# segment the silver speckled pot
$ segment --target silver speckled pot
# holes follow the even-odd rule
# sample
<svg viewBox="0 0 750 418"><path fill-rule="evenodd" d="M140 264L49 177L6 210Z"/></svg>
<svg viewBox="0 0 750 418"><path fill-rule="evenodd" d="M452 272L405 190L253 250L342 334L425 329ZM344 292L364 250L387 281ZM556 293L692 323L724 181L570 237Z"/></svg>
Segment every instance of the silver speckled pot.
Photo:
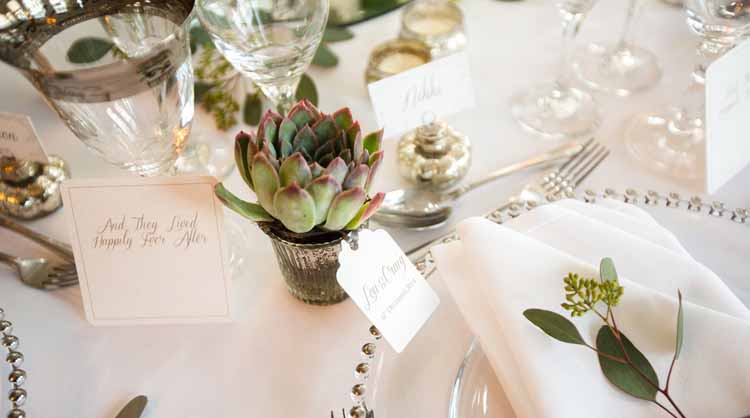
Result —
<svg viewBox="0 0 750 418"><path fill-rule="evenodd" d="M341 243L345 235L337 232L308 235L291 234L276 224L257 223L261 230L271 238L271 242L280 268L288 289L293 296L306 303L317 305L328 305L338 303L346 299L348 295L337 283L336 274L339 267L338 256L341 249Z"/></svg>

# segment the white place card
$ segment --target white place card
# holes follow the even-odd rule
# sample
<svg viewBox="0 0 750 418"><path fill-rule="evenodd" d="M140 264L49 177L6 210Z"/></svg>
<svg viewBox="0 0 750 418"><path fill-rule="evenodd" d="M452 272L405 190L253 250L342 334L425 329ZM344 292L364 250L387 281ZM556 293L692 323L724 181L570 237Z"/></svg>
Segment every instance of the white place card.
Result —
<svg viewBox="0 0 750 418"><path fill-rule="evenodd" d="M737 174L750 163L750 139L748 139L748 122L750 118L750 41L745 41L709 66L706 77L706 188L709 193L713 193Z"/></svg>
<svg viewBox="0 0 750 418"><path fill-rule="evenodd" d="M47 155L42 146L37 135L30 118L26 115L0 112L0 157L5 156L12 156L19 160L34 161L46 163L48 160Z"/></svg>
<svg viewBox="0 0 750 418"><path fill-rule="evenodd" d="M396 352L402 352L439 305L439 298L389 234L383 230L370 231L365 229L359 235L357 250L353 250L347 245L343 245L339 258L340 267L337 273L337 280L359 308L378 329Z"/></svg>
<svg viewBox="0 0 750 418"><path fill-rule="evenodd" d="M69 223L86 318L94 325L126 325L223 322L230 320L230 276L224 265L223 205L214 197L213 188L216 181L213 177L169 177L165 178L131 178L104 180L73 180L65 182L62 189L65 213Z"/></svg>
<svg viewBox="0 0 750 418"><path fill-rule="evenodd" d="M384 129L384 137L389 138L430 122L434 119L446 116L474 107L475 101L468 56L464 51L433 61L410 70L367 85L379 126Z"/></svg>

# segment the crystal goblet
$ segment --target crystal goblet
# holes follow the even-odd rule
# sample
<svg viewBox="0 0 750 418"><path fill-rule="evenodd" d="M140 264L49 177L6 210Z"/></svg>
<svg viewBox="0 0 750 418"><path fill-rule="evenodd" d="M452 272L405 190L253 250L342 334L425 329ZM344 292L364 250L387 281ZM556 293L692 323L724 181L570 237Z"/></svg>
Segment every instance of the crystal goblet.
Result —
<svg viewBox="0 0 750 418"><path fill-rule="evenodd" d="M566 80L569 63L571 44L578 32L581 22L589 10L593 7L595 0L559 0L557 6L562 19L563 31L563 43L557 79L552 82L534 86L516 94L511 100L511 114L524 129L545 138L556 139L574 138L590 134L599 126L599 113L596 103L591 95L567 84Z"/></svg>
<svg viewBox="0 0 750 418"><path fill-rule="evenodd" d="M694 69L690 85L683 95L680 104L669 106L659 112L636 115L628 124L624 134L627 148L636 159L652 167L676 177L684 179L695 179L703 176L705 163L704 145L705 137L705 74L709 65L736 45L750 36L750 0L684 0L687 17L687 22L692 31L701 37L698 53L701 62Z"/></svg>
<svg viewBox="0 0 750 418"><path fill-rule="evenodd" d="M627 96L633 93L645 90L655 85L661 77L661 71L656 56L651 52L637 45L631 40L634 23L637 12L641 5L641 0L630 0L627 4L626 18L623 30L619 40L613 45L594 43L588 44L575 53L571 64L574 74L590 89L620 96Z"/></svg>
<svg viewBox="0 0 750 418"><path fill-rule="evenodd" d="M328 0L197 0L197 11L200 21L210 34L216 47L237 70L254 82L282 113L286 113L294 103L296 90L302 75L310 63L320 43L328 16Z"/></svg>

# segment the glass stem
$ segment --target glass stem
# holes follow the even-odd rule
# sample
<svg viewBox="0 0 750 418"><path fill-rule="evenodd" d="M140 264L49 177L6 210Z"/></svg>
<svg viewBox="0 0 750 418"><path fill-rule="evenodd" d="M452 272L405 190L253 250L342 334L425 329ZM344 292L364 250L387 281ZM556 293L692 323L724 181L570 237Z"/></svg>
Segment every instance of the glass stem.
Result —
<svg viewBox="0 0 750 418"><path fill-rule="evenodd" d="M631 40L635 19L638 13L639 8L640 4L640 0L630 0L627 7L624 25L622 31L617 47L618 50L622 50L627 49L628 42Z"/></svg>
<svg viewBox="0 0 750 418"><path fill-rule="evenodd" d="M584 17L584 13L573 13L561 10L563 32L562 37L561 54L556 83L559 85L563 85L567 79L570 60L574 41L579 31L581 23Z"/></svg>
<svg viewBox="0 0 750 418"><path fill-rule="evenodd" d="M276 83L259 86L266 97L274 103L277 111L282 115L286 115L287 113L295 103L295 97L300 78L298 77L294 79L289 79Z"/></svg>

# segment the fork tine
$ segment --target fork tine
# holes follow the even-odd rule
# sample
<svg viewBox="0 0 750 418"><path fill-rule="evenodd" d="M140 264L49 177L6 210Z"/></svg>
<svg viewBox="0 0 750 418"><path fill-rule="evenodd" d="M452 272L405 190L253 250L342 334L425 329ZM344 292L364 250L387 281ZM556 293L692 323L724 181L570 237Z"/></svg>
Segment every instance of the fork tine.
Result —
<svg viewBox="0 0 750 418"><path fill-rule="evenodd" d="M556 171L561 172L567 169L570 164L577 159L586 152L590 145L596 140L592 137L586 141L580 151L568 159L563 165L559 167Z"/></svg>
<svg viewBox="0 0 750 418"><path fill-rule="evenodd" d="M579 173L572 181L574 189L576 187L584 180L609 156L610 152L607 148L603 147L601 152L597 156L589 166L583 173Z"/></svg>
<svg viewBox="0 0 750 418"><path fill-rule="evenodd" d="M73 286L79 283L77 279L71 279L63 281L46 281L40 284L42 288L48 290L60 289L61 288Z"/></svg>
<svg viewBox="0 0 750 418"><path fill-rule="evenodd" d="M571 174L577 172L580 166L586 162L591 156L598 152L602 145L595 141L592 145L578 155L575 161L573 161L565 171L561 171L561 177L569 178Z"/></svg>
<svg viewBox="0 0 750 418"><path fill-rule="evenodd" d="M69 263L67 264L57 265L53 267L53 271L66 272L75 271L76 267L74 263Z"/></svg>

